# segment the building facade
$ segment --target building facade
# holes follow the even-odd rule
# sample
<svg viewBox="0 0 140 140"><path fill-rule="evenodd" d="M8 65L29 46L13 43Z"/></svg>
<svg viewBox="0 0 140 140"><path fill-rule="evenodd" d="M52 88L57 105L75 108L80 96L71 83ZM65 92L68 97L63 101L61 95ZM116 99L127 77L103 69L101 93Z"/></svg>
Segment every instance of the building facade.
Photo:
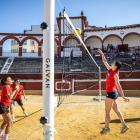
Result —
<svg viewBox="0 0 140 140"><path fill-rule="evenodd" d="M31 39L26 40L23 44L22 49L23 54L24 53L37 53L38 51L38 46L37 42ZM17 41L13 39L11 39L11 52L14 53L18 53L19 51L19 45Z"/></svg>
<svg viewBox="0 0 140 140"><path fill-rule="evenodd" d="M79 28L81 29L81 33L80 37L87 47L91 50L96 48L100 48L107 47L108 44L112 44L114 47L118 46L121 52L121 49L126 49L127 47L128 51L130 51L136 49L140 49L140 24L128 25L124 26L110 27L105 26L104 28L102 27L90 26L87 21L87 17L83 15L81 11L81 16L73 17L69 17L74 26ZM0 56L5 56L9 54L7 54L2 52L3 43L8 39L12 39L11 42L11 52L10 56L19 56L24 57L28 56L33 57L42 56L42 52L43 48L42 46L43 40L43 32L40 27L39 25L32 25L30 30L25 30L23 34L7 33L0 33ZM71 26L67 26L62 23L67 23L66 19L62 19L61 14L55 19L57 20L57 24L54 29L55 33L54 41L55 41L54 49L55 51L54 53L61 57L63 56L63 48L69 46L69 44L72 44L72 46L77 46L79 52L85 53L84 52L84 48L77 36L73 35ZM31 53L26 53L24 52L29 52ZM62 30L64 29L65 31ZM35 43L32 42L34 41Z"/></svg>

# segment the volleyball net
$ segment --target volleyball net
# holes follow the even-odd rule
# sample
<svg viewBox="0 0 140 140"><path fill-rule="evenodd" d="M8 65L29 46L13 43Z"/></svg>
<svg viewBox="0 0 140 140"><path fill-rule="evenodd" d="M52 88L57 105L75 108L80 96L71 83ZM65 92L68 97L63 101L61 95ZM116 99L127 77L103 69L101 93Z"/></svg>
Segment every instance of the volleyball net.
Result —
<svg viewBox="0 0 140 140"><path fill-rule="evenodd" d="M63 44L61 52L61 56L63 59L63 63L62 78L60 91L58 101L57 100L58 104L57 107L59 107L62 102L67 98L72 95L80 91L93 90L99 90L100 99L98 100L101 100L101 89L100 78L101 80L100 73L100 68L95 61L92 55L90 48L87 48L77 31L76 30L75 25L71 22L73 22L72 19L69 18L65 10L63 10L63 29L61 30L63 34ZM73 30L74 31L76 35L73 34ZM83 34L83 31L81 31L81 34Z"/></svg>

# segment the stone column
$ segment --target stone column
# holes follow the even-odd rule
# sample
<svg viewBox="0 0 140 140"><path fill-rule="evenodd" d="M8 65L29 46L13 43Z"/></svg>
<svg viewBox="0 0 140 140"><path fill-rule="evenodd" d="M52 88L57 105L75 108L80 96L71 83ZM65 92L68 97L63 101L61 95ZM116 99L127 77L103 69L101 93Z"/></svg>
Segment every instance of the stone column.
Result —
<svg viewBox="0 0 140 140"><path fill-rule="evenodd" d="M123 44L123 40L122 43L122 51L124 49Z"/></svg>
<svg viewBox="0 0 140 140"><path fill-rule="evenodd" d="M19 56L22 56L22 46L19 46Z"/></svg>
<svg viewBox="0 0 140 140"><path fill-rule="evenodd" d="M0 56L2 56L2 51L3 45L0 45Z"/></svg>
<svg viewBox="0 0 140 140"><path fill-rule="evenodd" d="M38 46L38 56L41 56L42 50L42 46Z"/></svg>

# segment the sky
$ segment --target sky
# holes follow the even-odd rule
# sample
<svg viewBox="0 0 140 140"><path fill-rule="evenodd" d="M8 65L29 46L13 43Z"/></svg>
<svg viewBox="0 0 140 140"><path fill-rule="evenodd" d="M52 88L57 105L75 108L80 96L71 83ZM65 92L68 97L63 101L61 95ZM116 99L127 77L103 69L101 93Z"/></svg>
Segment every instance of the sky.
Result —
<svg viewBox="0 0 140 140"><path fill-rule="evenodd" d="M81 11L85 12L84 13L84 17L85 15L90 26L105 27L106 24L108 26L106 27L121 26L136 24L140 24L140 0L59 0L62 5L65 9L69 17L76 16L80 16ZM30 30L31 29L31 25L39 25L43 22L44 12L44 0L0 0L0 33L23 33L25 29L26 30ZM60 16L59 15L59 12L62 12L62 9L58 2L58 0L55 0L55 24L56 22L56 17ZM10 45L10 40L6 40L4 44L4 49L6 50L12 47Z"/></svg>

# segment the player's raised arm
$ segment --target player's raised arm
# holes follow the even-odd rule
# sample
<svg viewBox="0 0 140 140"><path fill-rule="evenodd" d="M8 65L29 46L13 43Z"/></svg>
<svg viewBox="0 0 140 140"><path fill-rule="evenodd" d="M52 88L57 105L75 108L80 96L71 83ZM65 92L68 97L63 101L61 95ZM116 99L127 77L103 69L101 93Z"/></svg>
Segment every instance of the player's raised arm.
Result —
<svg viewBox="0 0 140 140"><path fill-rule="evenodd" d="M111 68L107 62L107 61L103 53L100 49L98 49L98 53L100 53L102 57L102 60L104 64L108 70Z"/></svg>

